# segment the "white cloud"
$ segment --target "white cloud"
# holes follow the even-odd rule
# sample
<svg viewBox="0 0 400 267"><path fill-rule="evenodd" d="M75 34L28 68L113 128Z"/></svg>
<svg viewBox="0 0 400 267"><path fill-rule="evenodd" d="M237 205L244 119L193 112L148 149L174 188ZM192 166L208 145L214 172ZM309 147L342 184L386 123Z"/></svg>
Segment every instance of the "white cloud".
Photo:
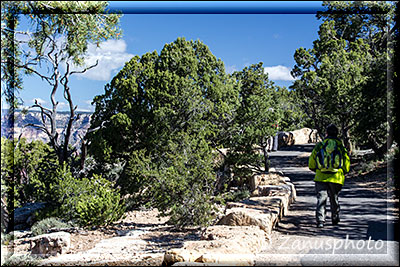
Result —
<svg viewBox="0 0 400 267"><path fill-rule="evenodd" d="M273 39L280 39L281 37L281 35L276 33L274 34L273 35Z"/></svg>
<svg viewBox="0 0 400 267"><path fill-rule="evenodd" d="M94 109L85 109L79 108L75 111L80 112L94 112Z"/></svg>
<svg viewBox="0 0 400 267"><path fill-rule="evenodd" d="M236 65L230 65L232 66L227 66L226 69L226 73L231 74L236 71L237 71Z"/></svg>
<svg viewBox="0 0 400 267"><path fill-rule="evenodd" d="M264 73L268 73L269 79L272 80L291 81L296 80L291 76L290 71L291 71L290 68L280 65L276 65L278 66L266 67L264 69Z"/></svg>
<svg viewBox="0 0 400 267"><path fill-rule="evenodd" d="M77 111L86 112L94 112L95 106L93 105L91 105L92 100L88 99L89 100L81 100L81 103L84 103L78 107Z"/></svg>
<svg viewBox="0 0 400 267"><path fill-rule="evenodd" d="M127 53L126 50L127 46L125 40L108 40L97 47L93 44L89 45L87 54L85 57L85 62L86 66L90 66L96 63L96 60L100 60L99 61L98 65L82 74L77 74L81 77L84 77L88 79L102 81L108 81L111 79L111 75L120 68L123 67L126 62L131 59L134 55ZM75 67L74 70L81 70L82 68Z"/></svg>
<svg viewBox="0 0 400 267"><path fill-rule="evenodd" d="M59 102L57 108L61 109L69 107L69 105L65 102Z"/></svg>

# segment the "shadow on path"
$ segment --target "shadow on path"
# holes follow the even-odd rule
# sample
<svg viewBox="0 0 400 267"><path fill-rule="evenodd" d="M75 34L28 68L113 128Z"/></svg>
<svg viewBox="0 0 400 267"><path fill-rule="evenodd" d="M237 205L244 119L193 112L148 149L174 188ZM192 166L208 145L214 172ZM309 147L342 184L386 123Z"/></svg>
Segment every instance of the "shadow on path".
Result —
<svg viewBox="0 0 400 267"><path fill-rule="evenodd" d="M285 175L289 177L296 187L297 195L297 201L291 205L289 213L284 216L282 220L274 230L285 234L309 237L319 237L324 236L338 238L346 238L347 234L352 239L369 239L394 240L394 229L399 228L393 225L395 218L390 214L388 214L386 195L369 190L360 186L353 182L346 182L339 196L339 200L341 207L341 221L339 225L333 226L330 221L330 209L328 200L327 209L326 226L322 229L316 228L315 217L315 212L316 200L313 180L315 175L312 171L308 170L308 157L315 144L309 144L305 145L297 145L289 147L285 147L276 152L270 154L271 165L284 172Z"/></svg>

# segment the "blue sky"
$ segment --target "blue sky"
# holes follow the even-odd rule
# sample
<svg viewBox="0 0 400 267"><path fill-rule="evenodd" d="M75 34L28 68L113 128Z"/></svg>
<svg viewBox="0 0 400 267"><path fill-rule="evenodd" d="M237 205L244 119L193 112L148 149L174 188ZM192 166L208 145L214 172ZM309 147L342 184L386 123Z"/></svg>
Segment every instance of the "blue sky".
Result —
<svg viewBox="0 0 400 267"><path fill-rule="evenodd" d="M160 52L164 45L173 41L179 37L184 37L188 40L200 40L206 44L214 55L225 63L226 71L230 73L236 70L240 70L251 64L263 62L271 80L281 86L290 86L293 81L289 73L295 63L293 57L295 50L300 47L311 48L313 41L317 39L319 26L322 22L316 18L315 14L124 14L120 21L123 34L122 39L107 41L98 49L90 47L86 58L89 63L99 59L99 66L83 75L72 77L70 83L74 104L78 105L78 110L87 111L93 111L94 107L89 104L95 96L104 93L104 87L132 56L154 51ZM25 106L32 105L35 98L45 106L49 106L50 89L47 84L34 76L24 77L24 88L19 95L24 101ZM322 7L322 2L277 2L267 3L284 13L297 13L292 11L297 9L299 13L313 13L304 11L298 6L318 8ZM60 101L59 110L66 110L67 107L61 93L57 95L57 100ZM246 8L257 2L250 2L246 7L246 2L233 2L231 6L239 3ZM121 6L121 2L110 2L110 8L117 8ZM132 6L132 2L124 2L125 8ZM222 3L229 8L229 2ZM291 8L290 12L286 11Z"/></svg>

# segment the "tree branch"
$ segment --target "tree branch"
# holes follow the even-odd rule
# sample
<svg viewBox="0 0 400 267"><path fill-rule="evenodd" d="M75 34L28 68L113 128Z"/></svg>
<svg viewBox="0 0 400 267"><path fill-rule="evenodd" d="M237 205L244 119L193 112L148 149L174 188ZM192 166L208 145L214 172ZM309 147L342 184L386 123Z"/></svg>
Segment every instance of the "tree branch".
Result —
<svg viewBox="0 0 400 267"><path fill-rule="evenodd" d="M44 132L49 136L49 139L52 139L50 138L51 136L51 135L47 128L43 125L39 125L32 123L30 123L25 125L24 124L23 129L27 127L33 127L38 128Z"/></svg>
<svg viewBox="0 0 400 267"><path fill-rule="evenodd" d="M43 80L46 80L51 86L55 85L51 82L52 78L50 77L48 77L39 73L39 72L31 68L26 65L15 65L16 68L26 69L28 71L33 73L37 75Z"/></svg>
<svg viewBox="0 0 400 267"><path fill-rule="evenodd" d="M52 118L52 112L51 110L44 107L35 100L35 104L30 107L32 108L37 107L41 109L41 113L42 119L43 124L45 124L45 119L44 115L46 115L50 120L51 122Z"/></svg>
<svg viewBox="0 0 400 267"><path fill-rule="evenodd" d="M98 59L97 59L95 64L88 67L80 71L72 71L70 74L70 75L75 74L81 74L97 66L99 61Z"/></svg>

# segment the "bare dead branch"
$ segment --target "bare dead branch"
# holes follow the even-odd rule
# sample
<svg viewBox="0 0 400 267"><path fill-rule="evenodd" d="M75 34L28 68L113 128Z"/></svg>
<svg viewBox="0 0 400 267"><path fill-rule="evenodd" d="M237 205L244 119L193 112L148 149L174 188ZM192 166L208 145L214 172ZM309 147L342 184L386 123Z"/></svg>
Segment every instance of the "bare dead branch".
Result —
<svg viewBox="0 0 400 267"><path fill-rule="evenodd" d="M81 74L97 66L98 65L98 61L97 59L95 64L88 67L80 71L72 71L70 74L70 75L75 74Z"/></svg>
<svg viewBox="0 0 400 267"><path fill-rule="evenodd" d="M88 129L86 133L86 134L94 132L100 129L105 127L104 125L109 121L103 121L101 125L97 127L92 129Z"/></svg>
<svg viewBox="0 0 400 267"><path fill-rule="evenodd" d="M45 126L46 122L45 117L46 115L49 119L51 123L53 119L52 115L52 111L42 106L38 103L37 104L37 100L35 100L35 104L31 106L32 108L37 107L41 109L41 114L42 122Z"/></svg>
<svg viewBox="0 0 400 267"><path fill-rule="evenodd" d="M16 151L19 145L23 132L21 132L18 138L17 144L16 144L14 148L14 153Z"/></svg>
<svg viewBox="0 0 400 267"><path fill-rule="evenodd" d="M16 68L19 68L24 69L37 75L43 80L45 80L51 85L52 85L54 84L50 81L52 80L51 77L46 77L48 76L43 75L34 69L31 68L26 65L15 65Z"/></svg>
<svg viewBox="0 0 400 267"><path fill-rule="evenodd" d="M30 123L25 125L24 124L23 129L27 127L32 127L37 128L46 133L51 140L51 134L48 130L44 125L40 125L32 123Z"/></svg>

